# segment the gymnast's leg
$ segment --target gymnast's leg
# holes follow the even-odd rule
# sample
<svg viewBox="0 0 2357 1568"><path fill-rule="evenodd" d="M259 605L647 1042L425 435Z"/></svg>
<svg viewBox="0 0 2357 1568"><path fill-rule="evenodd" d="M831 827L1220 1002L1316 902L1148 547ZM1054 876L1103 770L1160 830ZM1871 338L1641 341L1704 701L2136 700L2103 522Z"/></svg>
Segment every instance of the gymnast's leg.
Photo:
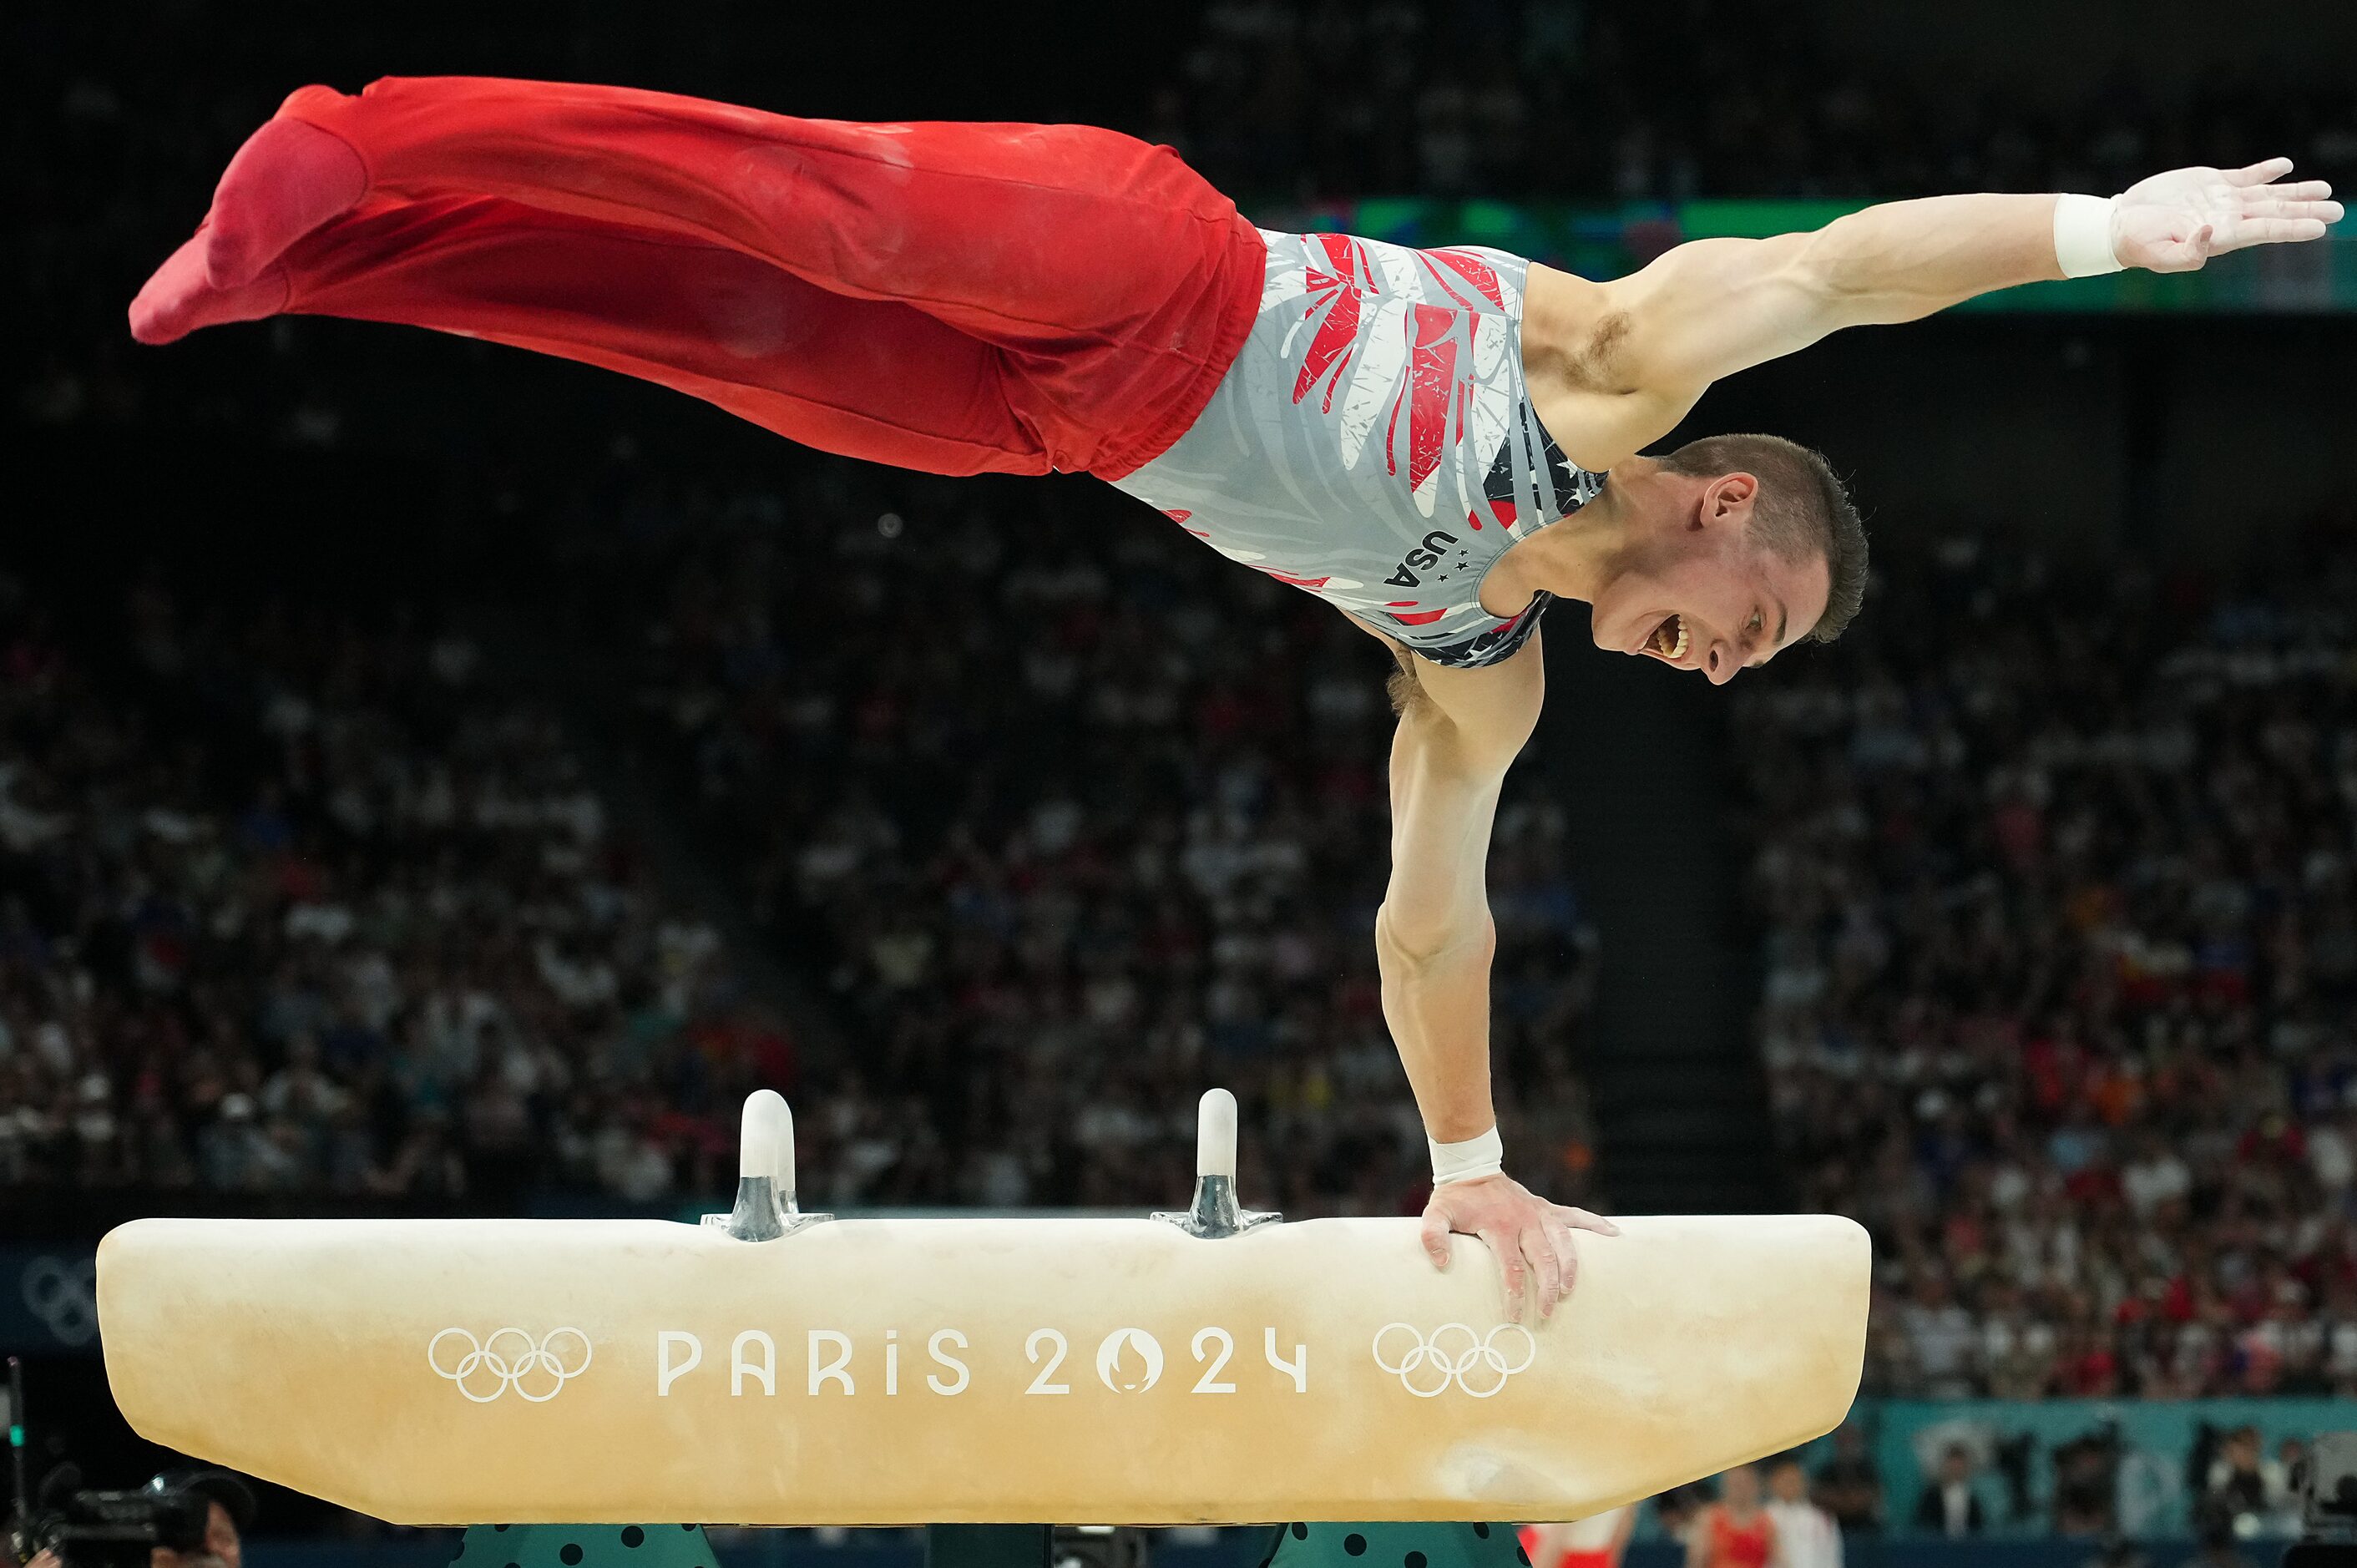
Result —
<svg viewBox="0 0 2357 1568"><path fill-rule="evenodd" d="M216 289L205 280L200 233L160 269L131 310L135 334L156 343L202 327L288 312L407 323L509 344L619 371L701 397L781 435L823 450L944 474L1047 471L1046 453L1006 403L999 351L907 305L834 295L743 252L712 242L475 198L370 204L311 231L247 283Z"/></svg>
<svg viewBox="0 0 2357 1568"><path fill-rule="evenodd" d="M249 284L300 237L328 220L382 202L482 196L736 249L837 295L907 303L1007 352L1014 379L1035 392L1051 440L1064 467L1091 466L1110 428L1216 380L1241 342L1257 304L1265 248L1232 204L1167 149L1092 126L937 123L872 124L797 118L662 93L619 88L466 78L381 80L355 97L320 87L300 89L231 162L198 240L206 283L225 290Z"/></svg>

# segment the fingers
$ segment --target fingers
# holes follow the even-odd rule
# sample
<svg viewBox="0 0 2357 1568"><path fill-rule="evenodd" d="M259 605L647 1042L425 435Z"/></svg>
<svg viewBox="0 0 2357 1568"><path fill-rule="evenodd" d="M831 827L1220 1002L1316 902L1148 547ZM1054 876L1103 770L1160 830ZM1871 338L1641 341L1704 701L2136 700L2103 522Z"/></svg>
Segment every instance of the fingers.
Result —
<svg viewBox="0 0 2357 1568"><path fill-rule="evenodd" d="M1445 1271L1448 1268L1452 1255L1452 1244L1449 1240L1450 1229L1448 1219L1436 1208L1428 1207L1423 1218L1421 1238L1424 1247L1437 1268Z"/></svg>
<svg viewBox="0 0 2357 1568"><path fill-rule="evenodd" d="M2239 186L2260 185L2279 177L2292 169L2294 161L2288 157L2277 156L2239 169L2221 171L2229 185Z"/></svg>
<svg viewBox="0 0 2357 1568"><path fill-rule="evenodd" d="M2178 272L2200 270L2212 252L2213 226L2205 224L2186 239L2169 243L2160 248L2160 254L2166 262L2155 261L2153 271Z"/></svg>
<svg viewBox="0 0 2357 1568"><path fill-rule="evenodd" d="M2272 243L2311 241L2324 237L2329 220L2310 216L2291 216L2259 220L2244 227L2255 231L2255 238L2237 241L2241 242Z"/></svg>
<svg viewBox="0 0 2357 1568"><path fill-rule="evenodd" d="M1570 1227L1563 1227L1557 1239L1562 1263L1561 1299L1566 1301L1576 1287L1579 1270L1579 1257Z"/></svg>
<svg viewBox="0 0 2357 1568"><path fill-rule="evenodd" d="M2242 202L2239 216L2244 222L2265 220L2313 220L2320 224L2337 223L2345 213L2340 202L2326 200L2277 200L2254 197Z"/></svg>
<svg viewBox="0 0 2357 1568"><path fill-rule="evenodd" d="M1536 1283L1535 1315L1540 1320L1548 1317L1567 1290L1563 1257L1568 1247L1558 1247L1556 1227L1535 1223L1523 1229L1518 1240Z"/></svg>
<svg viewBox="0 0 2357 1568"><path fill-rule="evenodd" d="M1544 1321L1572 1292L1579 1271L1576 1232L1583 1230L1608 1236L1620 1234L1614 1223L1586 1209L1548 1203L1517 1188L1511 1203L1456 1204L1445 1209L1436 1197L1423 1216L1419 1238L1437 1268L1449 1267L1453 1233L1471 1234L1489 1249L1499 1263L1509 1321L1524 1321L1526 1305L1534 1309L1530 1322Z"/></svg>
<svg viewBox="0 0 2357 1568"><path fill-rule="evenodd" d="M2310 180L2292 184L2277 185L2272 184L2246 188L2240 199L2244 210L2251 211L2270 202L2322 202L2331 197L2331 184L2323 180Z"/></svg>
<svg viewBox="0 0 2357 1568"><path fill-rule="evenodd" d="M1485 1229L1477 1233L1500 1261L1505 1288L1508 1320L1519 1322L1522 1318L1530 1270L1521 1246L1509 1233L1494 1229Z"/></svg>
<svg viewBox="0 0 2357 1568"><path fill-rule="evenodd" d="M2236 225L2230 242L2209 243L2205 253L2217 253L2262 244L2308 242L2322 238L2327 231L2325 221L2309 218L2249 220Z"/></svg>
<svg viewBox="0 0 2357 1568"><path fill-rule="evenodd" d="M1609 1219L1582 1208L1557 1205L1554 1213L1566 1225L1575 1229L1585 1230L1609 1236L1619 1236L1620 1232L1618 1226Z"/></svg>

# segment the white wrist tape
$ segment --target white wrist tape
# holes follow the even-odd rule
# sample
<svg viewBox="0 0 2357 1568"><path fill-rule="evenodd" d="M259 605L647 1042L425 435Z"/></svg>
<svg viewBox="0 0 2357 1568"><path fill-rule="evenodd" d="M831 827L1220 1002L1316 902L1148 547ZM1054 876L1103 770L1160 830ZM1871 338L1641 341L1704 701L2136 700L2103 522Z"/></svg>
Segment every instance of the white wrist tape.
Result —
<svg viewBox="0 0 2357 1568"><path fill-rule="evenodd" d="M2103 199L2085 195L2063 194L2056 199L2052 226L2056 257L2066 277L2083 277L2123 270L2124 265L2113 252L2112 222L2118 198Z"/></svg>
<svg viewBox="0 0 2357 1568"><path fill-rule="evenodd" d="M1502 1141L1494 1124L1491 1129L1473 1139L1449 1144L1428 1140L1436 1187L1499 1174L1502 1167Z"/></svg>

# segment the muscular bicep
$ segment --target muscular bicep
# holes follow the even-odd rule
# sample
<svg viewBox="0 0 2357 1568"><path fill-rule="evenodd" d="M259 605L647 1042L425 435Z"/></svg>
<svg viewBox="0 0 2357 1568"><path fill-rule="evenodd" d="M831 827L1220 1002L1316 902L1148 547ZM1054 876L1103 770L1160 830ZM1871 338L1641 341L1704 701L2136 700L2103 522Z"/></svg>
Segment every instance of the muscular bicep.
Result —
<svg viewBox="0 0 2357 1568"><path fill-rule="evenodd" d="M1610 355L1598 367L1620 383L1610 389L1631 397L1673 400L1688 406L1711 381L1797 350L1846 324L1840 296L1813 261L1812 234L1789 234L1762 240L1706 239L1676 246L1634 274L1608 285L1610 303L1598 331L1613 338Z"/></svg>
<svg viewBox="0 0 2357 1568"><path fill-rule="evenodd" d="M1394 861L1383 914L1386 938L1409 951L1430 955L1487 940L1486 865L1491 832L1504 775L1531 732L1543 693L1538 650L1528 645L1510 660L1484 670L1466 671L1414 661L1416 691L1402 710L1390 765Z"/></svg>
<svg viewBox="0 0 2357 1568"><path fill-rule="evenodd" d="M1719 377L1797 349L1846 327L1912 321L1986 292L2059 276L2051 230L2055 198L2041 195L1966 194L1878 204L1846 214L1816 231L1760 240L1709 239L1677 246L1638 273L1602 285L1598 332L1616 317L1630 388L1655 396L1691 395Z"/></svg>
<svg viewBox="0 0 2357 1568"><path fill-rule="evenodd" d="M1492 665L1468 668L1444 666L1406 655L1402 665L1423 696L1434 703L1456 731L1456 744L1473 762L1501 773L1530 739L1544 705L1544 687L1542 632L1535 628L1523 646L1507 658Z"/></svg>

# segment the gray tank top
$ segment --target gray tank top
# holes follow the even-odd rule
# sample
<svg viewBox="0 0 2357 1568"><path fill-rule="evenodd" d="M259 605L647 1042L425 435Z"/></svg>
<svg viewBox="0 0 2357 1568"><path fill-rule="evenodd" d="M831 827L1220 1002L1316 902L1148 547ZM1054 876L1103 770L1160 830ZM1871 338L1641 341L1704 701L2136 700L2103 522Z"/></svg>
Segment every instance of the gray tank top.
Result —
<svg viewBox="0 0 2357 1568"><path fill-rule="evenodd" d="M1520 332L1527 260L1482 246L1421 251L1340 234L1262 233L1269 247L1264 292L1254 328L1200 416L1171 447L1114 484L1157 508L1224 554L1317 596L1444 665L1476 666L1500 661L1523 645L1551 598L1544 593L1512 618L1483 610L1479 589L1488 568L1514 542L1584 505L1602 489L1605 476L1571 466L1537 420L1525 393Z"/></svg>

